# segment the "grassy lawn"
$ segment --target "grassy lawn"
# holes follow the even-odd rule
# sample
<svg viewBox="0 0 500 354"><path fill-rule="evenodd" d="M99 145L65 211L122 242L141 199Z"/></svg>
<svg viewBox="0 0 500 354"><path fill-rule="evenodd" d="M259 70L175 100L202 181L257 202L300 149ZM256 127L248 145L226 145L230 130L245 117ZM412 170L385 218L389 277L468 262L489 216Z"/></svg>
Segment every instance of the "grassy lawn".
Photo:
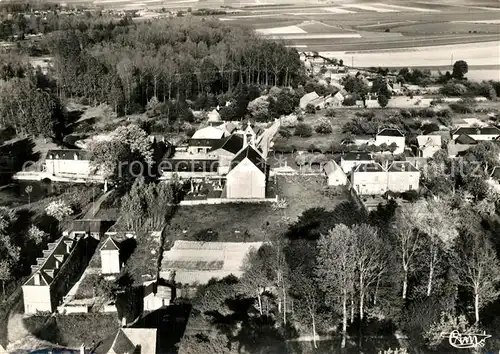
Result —
<svg viewBox="0 0 500 354"><path fill-rule="evenodd" d="M44 315L28 317L24 319L24 323L27 329L33 334L40 339L68 347L80 347L83 342L86 346L90 346L93 340L97 343L116 333L120 326L120 322L115 314L106 314L90 313L79 315L80 314L58 315L52 317Z"/></svg>
<svg viewBox="0 0 500 354"><path fill-rule="evenodd" d="M136 245L127 261L126 260L125 266L122 270L122 274L128 273L134 281L134 285L138 286L143 284L144 279L143 275L148 275L151 277L155 277L157 270L157 259L161 241L159 237L154 236L149 233L142 233L144 234L139 234L136 240Z"/></svg>
<svg viewBox="0 0 500 354"><path fill-rule="evenodd" d="M347 193L342 192L338 193L333 192L326 184L326 179L322 176L310 176L298 175L296 176L278 176L278 191L280 198L286 199L288 203L288 208L283 211L290 220L293 221L306 210L315 207L322 207L328 210L332 209L338 204L348 199Z"/></svg>

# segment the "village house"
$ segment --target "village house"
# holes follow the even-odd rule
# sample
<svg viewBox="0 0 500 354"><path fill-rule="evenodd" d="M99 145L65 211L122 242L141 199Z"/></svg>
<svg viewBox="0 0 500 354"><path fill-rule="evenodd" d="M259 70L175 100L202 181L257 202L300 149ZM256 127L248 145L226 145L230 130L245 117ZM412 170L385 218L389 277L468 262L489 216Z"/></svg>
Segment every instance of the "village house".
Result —
<svg viewBox="0 0 500 354"><path fill-rule="evenodd" d="M59 150L48 150L42 169L49 174L53 176L72 177L76 177L85 178L93 174L90 164L90 154L88 151L75 149L63 149Z"/></svg>
<svg viewBox="0 0 500 354"><path fill-rule="evenodd" d="M300 99L299 106L302 110L305 110L308 104L315 100L319 98L319 95L315 92L314 91L306 94Z"/></svg>
<svg viewBox="0 0 500 354"><path fill-rule="evenodd" d="M59 302L69 289L68 276L72 266L77 266L79 262L74 256L77 244L82 241L63 236L56 241L48 244L48 249L43 251L43 257L37 258L37 264L31 266L32 270L31 275L22 287L23 295L24 310L26 314L35 314L38 312L53 312L58 307Z"/></svg>
<svg viewBox="0 0 500 354"><path fill-rule="evenodd" d="M405 137L403 133L397 129L391 128L385 128L380 130L378 134L376 135L375 144L378 146L385 144L388 146L391 146L391 144L395 144L397 147L393 153L397 155L403 153L405 148Z"/></svg>
<svg viewBox="0 0 500 354"><path fill-rule="evenodd" d="M351 172L355 167L361 164L368 164L374 162L373 155L367 152L359 152L353 151L344 153L341 157L341 167L343 171L347 174Z"/></svg>
<svg viewBox="0 0 500 354"><path fill-rule="evenodd" d="M388 169L387 190L392 192L399 193L419 189L420 174L419 170L408 161L394 161Z"/></svg>
<svg viewBox="0 0 500 354"><path fill-rule="evenodd" d="M166 283L162 278L158 280L149 281L144 283L144 294L143 307L144 311L154 311L163 307L169 306L172 299L172 287Z"/></svg>
<svg viewBox="0 0 500 354"><path fill-rule="evenodd" d="M208 113L207 120L208 125L214 127L219 126L224 123L221 118L219 112L215 109Z"/></svg>
<svg viewBox="0 0 500 354"><path fill-rule="evenodd" d="M448 157L454 158L462 154L470 148L478 144L478 141L466 134L462 134L454 139L450 140L447 146Z"/></svg>
<svg viewBox="0 0 500 354"><path fill-rule="evenodd" d="M157 353L157 328L120 328L117 333L109 349L105 348L99 348L101 352L108 354L142 354Z"/></svg>
<svg viewBox="0 0 500 354"><path fill-rule="evenodd" d="M323 166L323 170L327 178L327 182L329 186L344 186L348 183L348 179L346 174L338 164L334 160L330 160Z"/></svg>
<svg viewBox="0 0 500 354"><path fill-rule="evenodd" d="M351 176L351 180L352 186L358 195L381 195L389 191L399 193L419 189L420 172L409 161L395 161L387 169L378 163L365 163L357 166L354 170Z"/></svg>
<svg viewBox="0 0 500 354"><path fill-rule="evenodd" d="M224 131L213 126L210 126L197 130L194 134L189 140L187 152L191 154L205 154L212 149L215 144L224 137Z"/></svg>
<svg viewBox="0 0 500 354"><path fill-rule="evenodd" d="M230 169L226 177L226 197L230 199L263 199L266 195L266 186L269 173L269 167L264 157L254 148L244 142L245 148L235 156L231 163Z"/></svg>
<svg viewBox="0 0 500 354"><path fill-rule="evenodd" d="M428 158L433 156L436 152L440 150L442 145L441 139L441 135L418 135L417 138L418 149L419 153L419 157L424 157Z"/></svg>
<svg viewBox="0 0 500 354"><path fill-rule="evenodd" d="M465 134L467 135L476 141L490 141L495 139L500 136L500 129L493 126L487 126L485 127L461 127L454 131L452 135L453 140L457 139L461 135Z"/></svg>

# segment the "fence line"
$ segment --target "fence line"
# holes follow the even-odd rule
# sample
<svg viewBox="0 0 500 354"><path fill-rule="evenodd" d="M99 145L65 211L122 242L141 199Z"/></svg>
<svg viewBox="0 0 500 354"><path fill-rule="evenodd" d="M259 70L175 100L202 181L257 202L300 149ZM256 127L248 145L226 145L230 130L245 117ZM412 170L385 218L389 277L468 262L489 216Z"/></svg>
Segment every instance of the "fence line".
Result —
<svg viewBox="0 0 500 354"><path fill-rule="evenodd" d="M275 198L255 199L240 199L216 198L212 198L200 200L184 200L179 203L180 206L203 205L227 204L232 203L271 203L276 202L280 199L277 194Z"/></svg>

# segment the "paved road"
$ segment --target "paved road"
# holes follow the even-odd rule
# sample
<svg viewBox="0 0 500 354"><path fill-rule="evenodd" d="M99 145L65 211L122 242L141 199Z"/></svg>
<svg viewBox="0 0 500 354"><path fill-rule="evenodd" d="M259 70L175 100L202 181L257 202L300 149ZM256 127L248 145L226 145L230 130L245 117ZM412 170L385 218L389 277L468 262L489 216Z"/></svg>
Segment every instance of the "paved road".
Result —
<svg viewBox="0 0 500 354"><path fill-rule="evenodd" d="M280 126L280 120L276 119L272 126L266 129L263 134L262 137L259 142L258 145L262 150L265 158L266 156L266 159L269 151L270 143L273 138L278 131Z"/></svg>

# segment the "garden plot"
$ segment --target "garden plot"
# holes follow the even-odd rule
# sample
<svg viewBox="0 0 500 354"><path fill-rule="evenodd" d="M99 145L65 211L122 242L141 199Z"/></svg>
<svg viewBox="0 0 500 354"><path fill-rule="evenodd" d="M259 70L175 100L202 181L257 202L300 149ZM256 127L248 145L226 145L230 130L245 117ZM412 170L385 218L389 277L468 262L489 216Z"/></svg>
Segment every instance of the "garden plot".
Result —
<svg viewBox="0 0 500 354"><path fill-rule="evenodd" d="M266 35L287 34L307 34L307 32L301 28L297 26L288 26L286 27L280 27L261 29L257 29L256 32Z"/></svg>
<svg viewBox="0 0 500 354"><path fill-rule="evenodd" d="M351 4L349 5L343 5L343 7L353 8L360 9L366 11L371 11L385 13L396 13L400 11L398 10L392 9L367 5Z"/></svg>
<svg viewBox="0 0 500 354"><path fill-rule="evenodd" d="M441 34L472 33L470 32L479 33L500 33L500 27L496 24L491 23L455 22L439 22L441 23L417 24L413 24L391 27L391 31L396 31L401 33L414 34Z"/></svg>
<svg viewBox="0 0 500 354"><path fill-rule="evenodd" d="M427 8L413 7L397 5L388 4L380 3L370 3L371 6L374 6L384 8L398 9L405 12L414 12L412 11L421 12L441 12L440 10Z"/></svg>
<svg viewBox="0 0 500 354"><path fill-rule="evenodd" d="M324 10L331 13L340 14L350 14L357 13L356 11L352 11L341 8L336 8L330 7L332 8L323 8L323 10Z"/></svg>

